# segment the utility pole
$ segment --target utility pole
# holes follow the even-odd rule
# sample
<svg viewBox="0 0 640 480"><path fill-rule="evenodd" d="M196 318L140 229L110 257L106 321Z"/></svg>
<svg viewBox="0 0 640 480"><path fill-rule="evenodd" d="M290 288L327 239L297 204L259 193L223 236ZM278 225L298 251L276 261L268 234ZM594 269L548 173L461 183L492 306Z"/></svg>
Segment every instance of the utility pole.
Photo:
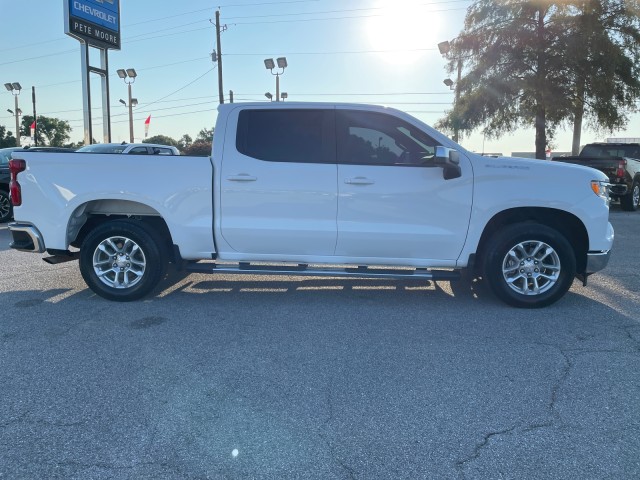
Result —
<svg viewBox="0 0 640 480"><path fill-rule="evenodd" d="M458 106L460 97L460 85L462 69L462 59L458 57L457 64L457 80L455 86L455 105ZM457 121L454 130L454 136L453 140L457 143L459 142L459 127Z"/></svg>
<svg viewBox="0 0 640 480"><path fill-rule="evenodd" d="M32 86L32 95L33 113L35 129L34 130L34 145L36 146L38 145L37 140L37 126L36 105L36 99L35 86Z"/></svg>
<svg viewBox="0 0 640 480"><path fill-rule="evenodd" d="M220 16L220 12L218 9L215 13L215 22L216 32L217 50L216 54L218 65L218 76L219 98L219 103L222 104L224 103L222 67L221 41L220 37L221 33Z"/></svg>
<svg viewBox="0 0 640 480"><path fill-rule="evenodd" d="M234 94L233 90L231 90L229 91L230 103L234 103Z"/></svg>

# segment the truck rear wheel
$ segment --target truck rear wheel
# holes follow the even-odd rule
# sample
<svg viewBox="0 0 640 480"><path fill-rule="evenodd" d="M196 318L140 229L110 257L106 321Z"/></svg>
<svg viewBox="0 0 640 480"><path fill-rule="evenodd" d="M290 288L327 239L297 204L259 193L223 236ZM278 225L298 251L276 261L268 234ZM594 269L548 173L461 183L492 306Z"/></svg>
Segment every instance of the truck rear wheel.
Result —
<svg viewBox="0 0 640 480"><path fill-rule="evenodd" d="M92 291L106 299L118 301L130 301L140 299L152 291L161 279L166 267L167 259L162 247L155 241L152 233L140 223L126 220L114 220L100 225L90 232L82 243L79 262L83 278Z"/></svg>
<svg viewBox="0 0 640 480"><path fill-rule="evenodd" d="M631 191L626 195L621 197L620 200L622 209L628 211L637 211L640 201L640 182L637 180L635 180L632 185Z"/></svg>
<svg viewBox="0 0 640 480"><path fill-rule="evenodd" d="M559 300L570 288L576 272L576 263L574 251L565 237L557 231L544 225L533 223L509 225L498 232L489 240L483 268L485 279L496 296L508 304L522 308L539 308L547 306Z"/></svg>

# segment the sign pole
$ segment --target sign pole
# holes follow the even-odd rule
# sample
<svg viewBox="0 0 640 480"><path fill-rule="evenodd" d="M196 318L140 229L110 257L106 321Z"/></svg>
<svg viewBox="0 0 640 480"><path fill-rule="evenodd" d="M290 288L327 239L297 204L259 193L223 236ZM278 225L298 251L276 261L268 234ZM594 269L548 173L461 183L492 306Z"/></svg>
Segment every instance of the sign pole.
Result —
<svg viewBox="0 0 640 480"><path fill-rule="evenodd" d="M101 49L100 53L101 55L101 69L105 72L101 75L102 91L102 101L103 123L103 135L105 143L111 143L110 102L109 86L108 65L108 49Z"/></svg>
<svg viewBox="0 0 640 480"><path fill-rule="evenodd" d="M89 47L85 42L81 42L81 59L82 81L83 103L84 125L84 145L91 145L93 136L92 131L91 106L90 76L89 57Z"/></svg>

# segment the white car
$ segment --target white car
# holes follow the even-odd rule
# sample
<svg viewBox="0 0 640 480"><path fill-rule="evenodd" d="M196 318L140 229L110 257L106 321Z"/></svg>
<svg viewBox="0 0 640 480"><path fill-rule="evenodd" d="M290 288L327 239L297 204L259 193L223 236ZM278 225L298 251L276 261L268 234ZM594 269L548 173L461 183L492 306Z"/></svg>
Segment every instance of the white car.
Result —
<svg viewBox="0 0 640 480"><path fill-rule="evenodd" d="M120 154L151 155L180 155L179 150L173 146L145 143L106 143L104 144L95 144L84 146L77 150L77 152L88 153L94 153L107 154L111 153Z"/></svg>

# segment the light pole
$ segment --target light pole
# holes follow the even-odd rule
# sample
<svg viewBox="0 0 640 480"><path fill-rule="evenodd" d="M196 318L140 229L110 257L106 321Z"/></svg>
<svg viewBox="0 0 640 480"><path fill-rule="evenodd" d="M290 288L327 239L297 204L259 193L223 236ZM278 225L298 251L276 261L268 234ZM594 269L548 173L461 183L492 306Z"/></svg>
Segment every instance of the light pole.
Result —
<svg viewBox="0 0 640 480"><path fill-rule="evenodd" d="M133 115L133 108L132 89L131 85L134 83L137 76L135 69L131 68L127 69L118 69L117 72L118 76L124 80L128 87L128 99L129 119L129 123L130 143L134 143ZM121 103L128 105L122 100L120 100ZM135 102L137 106L137 99Z"/></svg>
<svg viewBox="0 0 640 480"><path fill-rule="evenodd" d="M18 97L22 88L19 82L15 82L11 83L5 83L5 88L14 95L15 99L15 109L16 135L16 146L20 146L20 133L19 116L21 112L18 105Z"/></svg>
<svg viewBox="0 0 640 480"><path fill-rule="evenodd" d="M271 74L276 76L276 89L275 100L276 102L280 101L280 93L279 76L283 74L288 65L287 62L286 57L280 57L276 59L277 67L283 71L274 73L272 69L276 68L276 64L273 59L269 58L264 60L265 67L270 70Z"/></svg>
<svg viewBox="0 0 640 480"><path fill-rule="evenodd" d="M449 77L442 82L449 87L455 90L455 101L454 106L458 104L460 95L460 85L462 66L462 59L458 57L457 62L457 80L455 83L455 88L453 87L454 83ZM451 48L451 45L449 41L445 41L438 44L439 51L443 56L447 56L450 52ZM459 140L459 135L458 122L454 118L454 134L453 139L457 144Z"/></svg>

